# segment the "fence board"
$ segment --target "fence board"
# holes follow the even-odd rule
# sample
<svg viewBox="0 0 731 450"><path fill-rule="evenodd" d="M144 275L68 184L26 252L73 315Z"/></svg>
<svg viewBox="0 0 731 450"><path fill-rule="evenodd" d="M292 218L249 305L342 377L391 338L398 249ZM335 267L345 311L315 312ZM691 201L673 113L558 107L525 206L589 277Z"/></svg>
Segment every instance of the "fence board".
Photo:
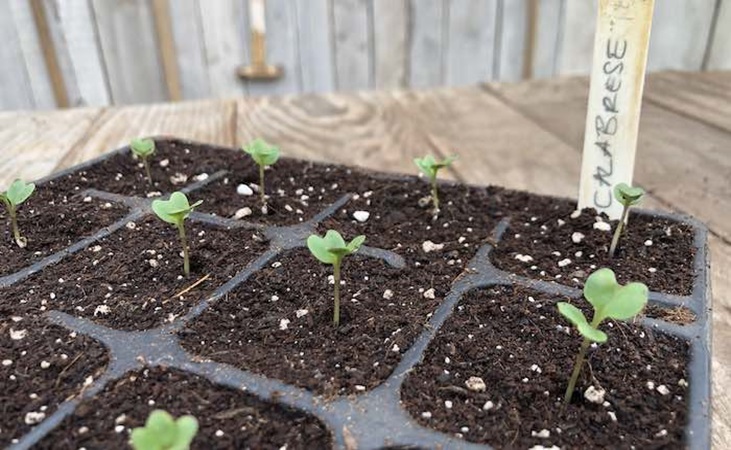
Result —
<svg viewBox="0 0 731 450"><path fill-rule="evenodd" d="M121 2L102 0L93 0L92 4L98 30L112 96L115 104L125 104L166 100L166 90L161 64L159 59L152 15L151 4L143 0L128 0Z"/></svg>
<svg viewBox="0 0 731 450"><path fill-rule="evenodd" d="M706 68L712 70L731 70L731 0L721 0L714 36L709 39L710 50L708 62Z"/></svg>
<svg viewBox="0 0 731 450"><path fill-rule="evenodd" d="M496 43L496 34L497 0L462 0L455 2L448 2L448 23L447 54L445 72L445 84L459 86L472 84L493 78L494 58Z"/></svg>
<svg viewBox="0 0 731 450"><path fill-rule="evenodd" d="M407 51L409 42L408 25L409 4L407 0L374 0L374 15L373 28L374 50L375 80L375 87L381 89L401 88L406 86L409 66Z"/></svg>
<svg viewBox="0 0 731 450"><path fill-rule="evenodd" d="M211 96L211 90L209 76L206 65L205 50L205 45L202 28L200 12L198 5L199 0L174 0L169 9L171 20L173 37L175 45L180 82L183 98L190 99L196 99Z"/></svg>
<svg viewBox="0 0 731 450"><path fill-rule="evenodd" d="M503 81L517 81L523 78L525 47L527 43L528 33L528 0L499 0L499 8L500 16L498 20L499 26L499 35L495 58L496 66L493 78Z"/></svg>
<svg viewBox="0 0 731 450"><path fill-rule="evenodd" d="M328 0L294 0L298 32L297 38L299 61L299 69L302 92L325 92L333 90L335 85L332 36L329 25L330 19Z"/></svg>
<svg viewBox="0 0 731 450"><path fill-rule="evenodd" d="M696 1L680 0L662 0L655 2L655 7L648 59L648 70L654 71L672 69L700 70L702 66L715 6L715 1L709 0Z"/></svg>
<svg viewBox="0 0 731 450"><path fill-rule="evenodd" d="M561 52L557 69L559 74L563 75L578 74L586 74L591 72L594 36L596 28L597 2L582 0L566 0L565 7L565 22L561 45Z"/></svg>
<svg viewBox="0 0 731 450"><path fill-rule="evenodd" d="M332 2L332 10L334 37L336 84L339 90L350 90L367 89L372 86L373 73L372 49L370 33L370 27L372 11L369 11L370 2L366 0L337 0Z"/></svg>
<svg viewBox="0 0 731 450"><path fill-rule="evenodd" d="M44 4L48 24L71 106L104 106L110 104L111 99L107 80L106 69L102 60L100 45L93 13L89 0L45 0Z"/></svg>
<svg viewBox="0 0 731 450"><path fill-rule="evenodd" d="M557 72L557 62L560 58L564 23L564 5L566 0L539 0L537 7L537 22L532 65L532 77L540 79L554 76Z"/></svg>
<svg viewBox="0 0 731 450"><path fill-rule="evenodd" d="M411 58L410 85L417 88L442 85L444 78L444 56L446 33L443 17L445 13L443 0L411 0L411 28L410 32L411 38L410 60Z"/></svg>
<svg viewBox="0 0 731 450"><path fill-rule="evenodd" d="M0 2L0 43L0 61L6 62L0 72L0 101L4 109L31 109L35 107L35 101L30 84L30 80L25 63L23 52L12 11L10 2Z"/></svg>

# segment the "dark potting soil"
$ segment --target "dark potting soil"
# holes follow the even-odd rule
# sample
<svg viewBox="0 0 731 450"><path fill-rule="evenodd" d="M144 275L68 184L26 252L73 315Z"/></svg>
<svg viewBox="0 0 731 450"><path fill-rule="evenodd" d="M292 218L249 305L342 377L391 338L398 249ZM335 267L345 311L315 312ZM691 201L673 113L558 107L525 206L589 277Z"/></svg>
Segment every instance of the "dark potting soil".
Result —
<svg viewBox="0 0 731 450"><path fill-rule="evenodd" d="M608 342L590 350L571 403L562 411L562 398L582 339L558 313L555 304L562 300L512 287L500 286L470 292L462 300L426 350L424 360L408 376L402 388L402 402L420 424L451 434L458 434L469 441L489 444L497 448L528 448L539 445L569 449L604 448L681 448L686 418L688 343L684 340L636 325L619 322L606 323L601 327L609 336ZM591 403L582 395L590 386L605 390L604 404ZM471 377L480 377L484 383L484 391L468 390L466 382ZM587 314L586 302L580 300L572 302Z"/></svg>
<svg viewBox="0 0 731 450"><path fill-rule="evenodd" d="M268 197L266 215L262 213L259 189L259 175L258 168L249 158L245 169L229 173L226 177L211 183L196 193L197 198L206 199L198 210L224 217L234 217L238 211L248 207L249 213L242 219L254 223L279 226L292 225L306 221L329 206L345 194L356 191L361 185L362 175L357 169L307 162L282 157L275 165L267 168L265 172L265 192ZM248 188L245 196L236 192L241 183Z"/></svg>
<svg viewBox="0 0 731 450"><path fill-rule="evenodd" d="M592 210L585 210L576 218L571 217L576 205L567 200L542 197L515 192L512 208L516 213L510 218L510 226L490 256L497 268L527 277L556 282L575 287L581 287L588 276L597 268L610 267L615 271L618 281L623 284L632 281L644 282L652 291L680 295L690 295L695 277L694 264L695 249L693 245L694 234L691 227L669 220L630 213L628 227L621 237L615 258L609 258L608 251L617 221L608 221L604 215L601 220L610 224L612 229L606 231L595 228L598 215Z"/></svg>
<svg viewBox="0 0 731 450"><path fill-rule="evenodd" d="M51 449L127 449L131 430L144 425L145 420L154 409L164 409L176 417L190 414L198 419L199 430L190 448L195 449L330 449L332 439L324 424L314 417L278 404L263 401L243 391L219 386L199 376L175 370L156 367L130 373L117 381L110 383L101 393L83 403L51 433L34 448Z"/></svg>
<svg viewBox="0 0 731 450"><path fill-rule="evenodd" d="M188 221L186 227L191 253L191 274L187 278L183 276L183 262L177 229L151 215L127 226L63 261L15 285L0 292L0 313L37 313L48 310L57 310L89 319L97 323L121 330L142 330L158 326L186 313L191 308L244 268L266 249L266 245L252 238L252 231L241 229L228 230Z"/></svg>
<svg viewBox="0 0 731 450"><path fill-rule="evenodd" d="M287 253L249 279L243 286L212 305L180 333L183 346L194 354L265 375L330 396L357 393L373 388L388 377L449 289L450 281L432 283L434 275L410 263L408 269L396 269L377 259L355 255L344 260L342 272L340 327L333 327L333 285L327 280L333 269L316 261L307 249L299 249Z"/></svg>
<svg viewBox="0 0 731 450"><path fill-rule="evenodd" d="M0 223L3 227L0 249L0 276L9 275L71 245L122 218L128 210L123 206L92 198L86 198L77 193L58 191L53 181L37 187L33 195L18 208L18 224L21 235L27 239L27 247L21 248L15 244L9 217L4 207L0 204Z"/></svg>
<svg viewBox="0 0 731 450"><path fill-rule="evenodd" d="M103 347L91 339L50 323L43 317L31 315L1 315L0 320L0 396L0 447L5 448L28 432L33 426L54 413L59 404L68 398L76 395L104 369L108 362L108 356Z"/></svg>
<svg viewBox="0 0 731 450"><path fill-rule="evenodd" d="M58 189L73 190L80 190L91 188L124 195L147 197L149 193L169 193L179 190L187 185L211 175L220 170L228 170L234 172L245 170L254 163L242 152L220 147L195 144L177 140L156 140L156 152L150 161L153 184L149 184L141 161L137 160L129 150L125 150L91 166L72 173L57 180Z"/></svg>

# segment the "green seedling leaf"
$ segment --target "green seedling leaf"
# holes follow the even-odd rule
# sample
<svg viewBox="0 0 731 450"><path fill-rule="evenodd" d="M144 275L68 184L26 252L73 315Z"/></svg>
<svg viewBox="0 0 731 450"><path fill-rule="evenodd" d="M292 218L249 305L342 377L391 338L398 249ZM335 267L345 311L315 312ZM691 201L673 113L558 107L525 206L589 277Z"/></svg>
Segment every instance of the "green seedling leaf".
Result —
<svg viewBox="0 0 731 450"><path fill-rule="evenodd" d="M136 155L142 158L146 158L154 154L156 149L155 142L151 138L138 139L140 138L131 140L130 147L131 151Z"/></svg>
<svg viewBox="0 0 731 450"><path fill-rule="evenodd" d="M251 156L258 165L263 167L270 166L276 163L280 155L280 151L278 147L269 144L261 138L258 138L247 145L242 147L242 150Z"/></svg>
<svg viewBox="0 0 731 450"><path fill-rule="evenodd" d="M202 204L202 201L198 201L191 205L186 195L181 192L175 192L170 196L169 200L155 200L152 204L152 209L159 218L164 221L178 226L183 220L187 218L194 208Z"/></svg>
<svg viewBox="0 0 731 450"><path fill-rule="evenodd" d="M592 327L579 309L569 303L561 302L558 305L559 312L574 325L575 325L580 334L586 338L594 342L603 343L607 341L607 335L603 332Z"/></svg>
<svg viewBox="0 0 731 450"><path fill-rule="evenodd" d="M146 422L144 427L135 428L132 432L130 443L135 450L188 450L198 430L198 421L192 416L184 416L176 420L168 413L162 410L156 410L151 413Z"/></svg>
<svg viewBox="0 0 731 450"><path fill-rule="evenodd" d="M646 192L640 187L632 187L625 183L621 183L616 185L614 189L614 195L617 200L626 207L632 206L638 204Z"/></svg>
<svg viewBox="0 0 731 450"><path fill-rule="evenodd" d="M440 169L450 166L453 161L457 159L457 155L450 156L441 161L436 161L432 155L427 155L422 158L415 158L414 161L417 166L425 175L429 177L431 184L431 197L433 205L433 218L436 219L440 211L439 204L439 200L437 184L437 176Z"/></svg>
<svg viewBox="0 0 731 450"><path fill-rule="evenodd" d="M26 201L33 193L36 187L34 183L27 183L17 178L8 188L7 191L0 193L0 198L5 202L17 207Z"/></svg>
<svg viewBox="0 0 731 450"><path fill-rule="evenodd" d="M334 230L328 230L324 237L313 235L309 236L307 240L307 245L313 256L321 262L333 266L334 284L334 306L333 321L336 327L339 323L339 311L340 299L339 295L340 279L340 268L342 259L346 256L356 252L366 240L365 236L361 235L357 236L347 244L340 233Z"/></svg>

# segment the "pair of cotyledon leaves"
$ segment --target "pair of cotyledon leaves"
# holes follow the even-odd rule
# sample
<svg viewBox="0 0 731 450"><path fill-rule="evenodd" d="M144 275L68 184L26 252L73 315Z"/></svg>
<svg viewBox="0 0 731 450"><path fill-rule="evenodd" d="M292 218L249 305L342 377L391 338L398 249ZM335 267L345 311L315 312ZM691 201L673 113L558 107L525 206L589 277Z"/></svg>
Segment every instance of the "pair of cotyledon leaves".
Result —
<svg viewBox="0 0 731 450"><path fill-rule="evenodd" d="M133 153L140 157L145 158L151 156L155 151L155 141L149 138L145 138L143 139L133 139L130 144L130 147Z"/></svg>
<svg viewBox="0 0 731 450"><path fill-rule="evenodd" d="M632 187L625 183L620 183L615 186L614 191L615 198L623 205L627 207L632 206L638 204L645 193L644 189L640 187Z"/></svg>
<svg viewBox="0 0 731 450"><path fill-rule="evenodd" d="M453 161L457 159L457 155L450 156L441 161L436 161L432 155L427 155L422 158L415 158L414 163L418 166L421 171L431 179L435 179L439 170L446 167L450 166Z"/></svg>
<svg viewBox="0 0 731 450"><path fill-rule="evenodd" d="M164 410L156 410L151 413L146 422L144 427L135 428L131 434L131 444L135 450L188 450L192 441L198 430L198 421L192 416L184 416L176 419Z"/></svg>
<svg viewBox="0 0 731 450"><path fill-rule="evenodd" d="M614 272L610 269L604 268L596 271L587 278L584 288L584 296L594 308L593 320L597 325L607 318L618 320L628 320L641 312L648 300L648 287L641 283L634 282L623 286L617 283ZM559 312L571 322L584 337L592 341L602 343L607 341L607 335L590 324L582 312L570 303L560 302L558 306Z"/></svg>
<svg viewBox="0 0 731 450"><path fill-rule="evenodd" d="M307 245L312 254L323 263L332 265L345 256L356 252L364 242L366 237L362 235L357 236L348 243L346 243L342 236L336 230L328 230L323 238L312 234L307 240Z"/></svg>
<svg viewBox="0 0 731 450"><path fill-rule="evenodd" d="M33 193L36 187L34 183L27 183L17 178L8 188L8 189L0 194L0 200L13 206L18 206L27 200Z"/></svg>
<svg viewBox="0 0 731 450"><path fill-rule="evenodd" d="M191 205L186 195L181 192L175 192L170 196L169 200L155 200L152 204L152 209L159 218L166 222L176 225L180 225L188 216L193 210L196 207L204 202L200 200Z"/></svg>
<svg viewBox="0 0 731 450"><path fill-rule="evenodd" d="M243 151L250 155L259 166L270 166L276 163L280 155L280 151L278 147L269 144L261 138L257 138L247 145L241 148Z"/></svg>

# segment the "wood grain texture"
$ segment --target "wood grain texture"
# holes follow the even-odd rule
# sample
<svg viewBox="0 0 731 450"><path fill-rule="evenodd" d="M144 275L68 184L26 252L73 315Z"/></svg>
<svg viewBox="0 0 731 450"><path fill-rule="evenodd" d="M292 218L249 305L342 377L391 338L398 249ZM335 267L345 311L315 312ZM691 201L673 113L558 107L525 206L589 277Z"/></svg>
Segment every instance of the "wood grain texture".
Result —
<svg viewBox="0 0 731 450"><path fill-rule="evenodd" d="M373 68L371 27L372 13L370 9L371 2L364 0L336 0L331 3L333 23L335 68L336 72L336 85L339 90L359 90L371 88L373 84Z"/></svg>
<svg viewBox="0 0 731 450"><path fill-rule="evenodd" d="M445 78L445 84L455 86L465 86L492 79L498 66L495 61L496 49L499 45L498 38L498 0L461 0L454 2L447 2L448 9L447 36ZM522 52L517 55L522 57Z"/></svg>
<svg viewBox="0 0 731 450"><path fill-rule="evenodd" d="M68 98L58 64L41 0L24 1L20 0L13 0L10 2L24 58L36 109L52 109L56 107L68 107Z"/></svg>
<svg viewBox="0 0 731 450"><path fill-rule="evenodd" d="M0 106L4 109L33 109L35 105L35 100L31 85L31 81L25 61L23 50L13 14L11 2L0 2L0 43L0 61L4 61L3 68L0 72Z"/></svg>
<svg viewBox="0 0 731 450"><path fill-rule="evenodd" d="M211 89L209 75L206 65L205 45L202 28L201 17L199 7L199 0L175 0L174 7L169 8L171 20L173 40L177 57L177 63L182 97L186 99L200 99L211 95Z"/></svg>
<svg viewBox="0 0 731 450"><path fill-rule="evenodd" d="M44 4L50 32L56 52L71 106L104 106L109 104L111 100L106 71L102 57L100 44L90 0L45 0Z"/></svg>
<svg viewBox="0 0 731 450"><path fill-rule="evenodd" d="M560 57L558 61L557 74L565 75L576 74L588 74L591 70L596 22L598 7L597 2L581 0L565 0L565 14Z"/></svg>
<svg viewBox="0 0 731 450"><path fill-rule="evenodd" d="M74 145L57 164L56 169L70 167L98 156L108 151L127 145L131 139L144 136L171 136L208 143L229 146L234 145L233 125L235 114L235 105L233 101L218 100L216 101L197 101L124 107L104 110L87 131L83 140Z"/></svg>
<svg viewBox="0 0 731 450"><path fill-rule="evenodd" d="M529 3L535 0L498 0L498 25L497 42L494 59L496 64L492 78L503 81L518 81L524 78L525 57L532 58L533 51L526 53L527 46L531 35L529 28L530 23L529 8ZM537 15L535 19L537 25Z"/></svg>
<svg viewBox="0 0 731 450"><path fill-rule="evenodd" d="M714 35L709 38L709 44L710 46L707 65L704 69L713 70L731 70L731 0L720 0L720 5Z"/></svg>
<svg viewBox="0 0 731 450"><path fill-rule="evenodd" d="M373 0L373 19L374 59L375 73L374 86L378 89L387 89L402 88L406 86L409 72L408 50L410 41L409 30L409 5L408 0Z"/></svg>
<svg viewBox="0 0 731 450"><path fill-rule="evenodd" d="M539 0L537 10L537 23L532 64L532 78L540 79L552 77L557 73L557 65L562 53L562 43L564 30L565 4L566 0Z"/></svg>
<svg viewBox="0 0 731 450"><path fill-rule="evenodd" d="M248 21L247 2L235 0L217 0L209 2L198 2L205 53L205 60L210 86L210 94L215 97L237 96L247 93L247 84L236 75L236 68L249 63L249 36L245 33L248 28Z"/></svg>
<svg viewBox="0 0 731 450"><path fill-rule="evenodd" d="M92 4L108 78L113 101L117 104L126 104L166 100L167 96L162 67L158 53L152 14L151 4L144 0L127 0L123 2L112 2L104 0L93 0Z"/></svg>
<svg viewBox="0 0 731 450"><path fill-rule="evenodd" d="M182 97L179 72L177 64L178 57L177 57L172 29L172 17L171 17L169 0L152 0L152 8L160 60L163 70L168 99L172 101L179 101Z"/></svg>
<svg viewBox="0 0 731 450"><path fill-rule="evenodd" d="M295 8L297 25L297 37L299 61L298 69L300 73L301 89L303 93L328 92L335 89L335 79L333 45L333 38L330 28L330 10L328 0L293 0Z"/></svg>
<svg viewBox="0 0 731 450"><path fill-rule="evenodd" d="M96 108L85 108L61 111L10 113L0 113L0 140L3 144L0 154L0 190L4 190L7 185L15 179L34 180L51 173L67 152L86 137L91 126L102 111Z"/></svg>
<svg viewBox="0 0 731 450"><path fill-rule="evenodd" d="M411 69L409 75L409 83L411 87L419 88L437 86L442 84L444 80L446 37L444 2L440 0L410 0L411 19L410 24L411 47L409 52Z"/></svg>

